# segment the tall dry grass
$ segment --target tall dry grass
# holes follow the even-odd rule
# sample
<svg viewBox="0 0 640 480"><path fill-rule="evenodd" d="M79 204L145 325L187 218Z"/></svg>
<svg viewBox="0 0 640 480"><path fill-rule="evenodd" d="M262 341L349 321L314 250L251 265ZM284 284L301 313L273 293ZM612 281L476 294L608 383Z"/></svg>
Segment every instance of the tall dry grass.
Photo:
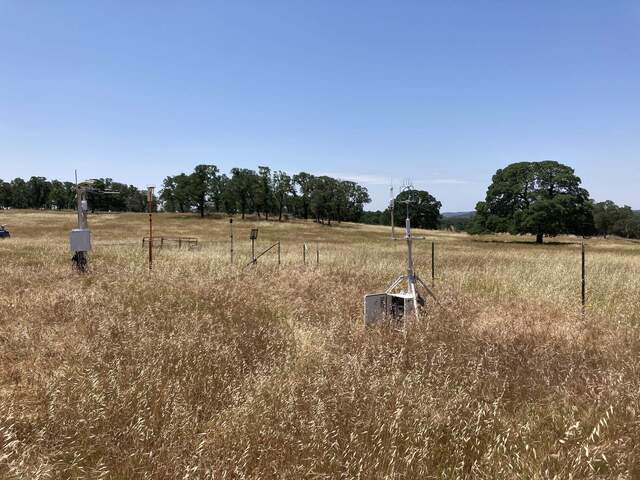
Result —
<svg viewBox="0 0 640 480"><path fill-rule="evenodd" d="M281 238L284 263L278 268L273 255L248 271L228 265L226 221L167 215L156 216L157 233L195 235L206 241L198 251L159 250L151 276L139 240L146 230L146 216L102 215L91 218L95 244L90 273L81 277L70 271L66 237L74 216L36 212L0 214L0 223L9 223L15 238L0 244L0 479L321 478L640 478L640 410L638 245L617 241L589 242L589 309L584 319L579 312L579 249L570 238L546 247L502 242L506 237L485 238L480 242L465 236L427 232L437 240L437 304L430 304L421 322L412 324L406 336L384 328L363 329L361 318L362 294L383 288L403 267L403 245L386 239L388 232L381 228L347 225L325 228L311 224L260 224L260 247ZM238 262L248 260L248 231L254 222L247 221L236 226ZM302 241L319 241L322 264L302 266ZM428 279L430 246L417 245L418 269Z"/></svg>

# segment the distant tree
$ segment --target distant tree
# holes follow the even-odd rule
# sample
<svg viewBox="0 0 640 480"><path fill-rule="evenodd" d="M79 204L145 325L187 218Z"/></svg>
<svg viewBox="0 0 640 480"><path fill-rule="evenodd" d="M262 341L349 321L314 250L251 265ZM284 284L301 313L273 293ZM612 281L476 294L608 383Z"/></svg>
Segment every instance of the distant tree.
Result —
<svg viewBox="0 0 640 480"><path fill-rule="evenodd" d="M30 208L30 196L28 187L26 183L23 179L18 177L14 179L11 183L12 200L13 204L12 207L21 209Z"/></svg>
<svg viewBox="0 0 640 480"><path fill-rule="evenodd" d="M228 185L229 179L226 174L218 174L213 182L212 189L210 193L210 200L213 204L216 212L226 211L224 201L225 190Z"/></svg>
<svg viewBox="0 0 640 480"><path fill-rule="evenodd" d="M624 228L624 226L628 221L632 220L634 215L631 207L626 206L620 207L612 201L608 200L603 202L595 203L593 207L593 214L595 227L599 234L602 234L606 239L616 226Z"/></svg>
<svg viewBox="0 0 640 480"><path fill-rule="evenodd" d="M274 209L274 195L270 168L265 166L258 166L258 172L259 180L255 194L256 204L256 208L259 216L261 210L265 214L265 219L268 220L269 213Z"/></svg>
<svg viewBox="0 0 640 480"><path fill-rule="evenodd" d="M359 221L364 209L364 204L371 202L367 189L352 182L339 180L328 176L310 177L305 188L309 196L309 210L313 213L316 222L330 225L332 221Z"/></svg>
<svg viewBox="0 0 640 480"><path fill-rule="evenodd" d="M292 177L294 185L298 189L299 193L298 197L299 201L299 214L303 219L308 219L310 211L311 199L311 195L313 188L315 177L307 172L300 172Z"/></svg>
<svg viewBox="0 0 640 480"><path fill-rule="evenodd" d="M315 218L316 222L324 224L325 219L330 226L331 219L335 217L333 214L336 209L335 203L338 194L337 189L337 183L336 179L326 176L314 177L311 181L311 186L309 198L309 207Z"/></svg>
<svg viewBox="0 0 640 480"><path fill-rule="evenodd" d="M378 211L363 211L360 220L361 223L375 225L390 225L390 215L385 211L376 210Z"/></svg>
<svg viewBox="0 0 640 480"><path fill-rule="evenodd" d="M71 209L76 209L77 195L77 188L75 184L71 182L65 181L63 184L67 202L64 208Z"/></svg>
<svg viewBox="0 0 640 480"><path fill-rule="evenodd" d="M594 229L593 222L592 205L587 191L580 187L581 181L572 168L554 161L526 162L515 163L497 171L487 192L485 203L480 201L476 207L476 216L470 229L470 233L491 232L508 232L514 234L535 234L537 243L542 243L544 235L551 236L563 233L584 234L592 233Z"/></svg>
<svg viewBox="0 0 640 480"><path fill-rule="evenodd" d="M426 229L437 229L441 218L440 214L441 204L438 200L426 191L421 190L409 189L401 192L395 197L394 222L396 226L404 226L408 211L412 227ZM384 213L390 216L389 207Z"/></svg>
<svg viewBox="0 0 640 480"><path fill-rule="evenodd" d="M54 206L58 209L65 209L70 208L70 198L68 197L68 193L63 182L54 179L51 183L51 189L49 193L48 200L48 204Z"/></svg>
<svg viewBox="0 0 640 480"><path fill-rule="evenodd" d="M364 211L364 205L370 203L371 199L366 188L353 182L342 182L346 186L347 198L347 210L345 219L348 221L359 222Z"/></svg>
<svg viewBox="0 0 640 480"><path fill-rule="evenodd" d="M49 193L51 189L51 185L45 177L32 176L26 184L28 195L28 199L29 207L36 209L44 208L48 207Z"/></svg>
<svg viewBox="0 0 640 480"><path fill-rule="evenodd" d="M260 182L259 178L255 171L243 168L233 168L231 171L231 178L228 184L229 193L229 197L235 205L238 210L241 214L243 220L247 212L256 208L256 203L255 199Z"/></svg>
<svg viewBox="0 0 640 480"><path fill-rule="evenodd" d="M640 213L636 212L633 212L631 217L626 217L620 220L615 224L613 228L613 232L617 235L627 238L631 238L640 239ZM626 209L627 207L623 207Z"/></svg>
<svg viewBox="0 0 640 480"><path fill-rule="evenodd" d="M472 213L470 214L460 215L456 215L448 216L441 218L440 223L440 229L449 230L451 229L455 231L467 231L472 223L476 214Z"/></svg>
<svg viewBox="0 0 640 480"><path fill-rule="evenodd" d="M166 177L164 180L160 195L160 199L163 203L165 211L178 211L183 213L190 208L190 204L191 184L189 176L182 173L178 175Z"/></svg>
<svg viewBox="0 0 640 480"><path fill-rule="evenodd" d="M13 201L12 188L11 184L0 179L0 208L8 208L13 206Z"/></svg>
<svg viewBox="0 0 640 480"><path fill-rule="evenodd" d="M207 201L213 197L218 187L218 175L219 171L217 166L213 165L197 165L192 173L189 177L187 188L192 205L197 208L201 217L204 217L205 209Z"/></svg>
<svg viewBox="0 0 640 480"><path fill-rule="evenodd" d="M282 171L278 171L273 173L273 185L275 204L278 215L278 220L282 221L283 212L286 207L288 201L294 193L294 189L292 179L288 174Z"/></svg>

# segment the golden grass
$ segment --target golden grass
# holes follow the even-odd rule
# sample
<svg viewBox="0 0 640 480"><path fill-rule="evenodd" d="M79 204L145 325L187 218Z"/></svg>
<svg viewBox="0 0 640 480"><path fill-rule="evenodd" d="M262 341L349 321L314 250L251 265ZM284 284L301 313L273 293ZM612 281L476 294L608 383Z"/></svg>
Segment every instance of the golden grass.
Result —
<svg viewBox="0 0 640 480"><path fill-rule="evenodd" d="M430 305L421 322L412 324L406 337L383 328L363 329L361 317L362 294L384 288L403 269L404 244L387 240L388 229L355 225L324 227L310 223L260 223L260 248L282 239L283 264L278 268L273 254L251 270L228 265L227 220L174 215L155 215L157 234L198 236L203 244L197 251L159 250L151 276L139 240L147 231L147 216L131 214L91 216L94 242L90 273L82 277L71 272L66 241L75 219L71 213L2 212L0 222L9 224L14 237L0 244L0 479L336 478L619 478L640 478L640 334L640 245L621 241L589 240L589 308L586 318L580 316L579 246L569 237L542 248L507 236L473 238L460 234L421 232L437 241L437 291L441 305ZM238 263L248 261L248 230L257 222L236 220ZM302 241L319 242L321 266L302 266ZM430 244L417 245L418 271L429 279Z"/></svg>

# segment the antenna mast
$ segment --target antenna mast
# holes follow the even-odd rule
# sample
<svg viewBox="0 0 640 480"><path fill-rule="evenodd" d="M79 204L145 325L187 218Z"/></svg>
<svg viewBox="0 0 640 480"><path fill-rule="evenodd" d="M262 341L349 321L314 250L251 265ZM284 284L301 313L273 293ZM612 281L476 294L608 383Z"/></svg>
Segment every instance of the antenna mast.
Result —
<svg viewBox="0 0 640 480"><path fill-rule="evenodd" d="M418 292L418 284L431 296L435 299L435 295L414 270L413 253L413 239L424 239L424 237L414 237L412 233L409 207L410 203L416 203L412 197L412 188L410 184L405 184L401 190L407 193L407 198L400 203L406 203L405 238L407 245L407 254L406 273L399 276L389 286L384 293L377 293L365 295L364 304L364 316L365 324L369 325L385 319L390 319L403 322L408 319L411 314L419 318L418 308L424 305L425 300ZM397 288L403 288L398 293Z"/></svg>
<svg viewBox="0 0 640 480"><path fill-rule="evenodd" d="M395 215L395 201L394 192L393 181L390 187L390 207L391 215L390 213L391 234L391 238L395 240L395 223L394 219Z"/></svg>

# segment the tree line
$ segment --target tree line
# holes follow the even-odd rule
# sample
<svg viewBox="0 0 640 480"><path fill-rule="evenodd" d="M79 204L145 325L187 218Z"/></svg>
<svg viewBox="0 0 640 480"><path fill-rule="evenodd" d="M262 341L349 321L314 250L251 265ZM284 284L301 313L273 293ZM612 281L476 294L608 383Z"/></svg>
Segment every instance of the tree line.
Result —
<svg viewBox="0 0 640 480"><path fill-rule="evenodd" d="M443 227L464 230L472 234L504 232L517 235L532 234L540 244L544 238L561 234L617 236L640 239L640 212L635 212L628 206L618 206L613 201L595 202L581 185L581 180L570 167L554 161L513 163L495 173L484 200L478 203L472 215L443 219L440 213L441 203L429 192L413 189L401 192L393 201L395 226L402 226L408 210L412 225L417 228L434 229ZM191 173L165 177L158 199L154 198L153 209L180 212L197 211L202 217L208 212L221 212L231 215L257 214L259 218L311 218L320 223L347 221L384 225L391 225L391 204L383 211L364 211L364 205L371 201L366 188L354 182L302 172L292 175L262 165L258 169L232 168L229 174L222 173L216 165L197 165ZM17 178L9 182L0 179L0 208L75 209L77 187L72 183L35 176L27 180ZM138 190L135 186L117 182L109 178L92 180L92 188L88 195L91 210L143 212L148 209L146 192ZM103 195L106 190L115 194Z"/></svg>
<svg viewBox="0 0 640 480"><path fill-rule="evenodd" d="M160 201L166 211L185 212L195 210L203 217L206 211L223 212L230 215L239 214L244 218L246 214L257 214L260 219L276 218L280 220L289 216L307 219L312 217L316 222L331 224L332 221L360 221L363 213L365 204L371 201L366 188L354 182L336 179L328 176L317 176L304 172L292 175L282 171L272 171L269 167L260 166L257 171L244 168L232 168L229 174L221 173L216 165L197 165L192 173L169 176L164 179L160 196Z"/></svg>
<svg viewBox="0 0 640 480"><path fill-rule="evenodd" d="M73 182L54 180L49 181L45 177L33 176L28 180L17 178L9 182L0 179L0 208L33 209L76 209L76 187ZM94 211L122 211L143 212L147 207L147 198L145 193L140 191L134 186L115 182L109 178L93 179L92 190L88 194L90 208ZM112 192L116 195L103 195L99 193L106 191Z"/></svg>
<svg viewBox="0 0 640 480"><path fill-rule="evenodd" d="M209 212L222 212L230 215L239 214L244 218L248 214L257 214L259 218L275 218L279 220L293 216L306 219L311 218L320 223L330 224L334 221L360 221L366 204L371 201L366 188L356 183L325 176L317 176L304 172L292 175L282 171L272 171L269 167L260 166L257 171L244 168L233 168L228 175L221 172L217 165L197 165L191 173L168 176L164 179L158 199L153 199L159 209L174 212L197 212L202 216ZM74 209L76 205L76 187L74 183L55 180L50 181L43 177L31 177L27 182L19 177L10 182L0 181L0 208L63 209ZM88 199L89 206L92 211L122 211L141 212L147 209L147 194L134 186L116 182L110 178L92 179Z"/></svg>

